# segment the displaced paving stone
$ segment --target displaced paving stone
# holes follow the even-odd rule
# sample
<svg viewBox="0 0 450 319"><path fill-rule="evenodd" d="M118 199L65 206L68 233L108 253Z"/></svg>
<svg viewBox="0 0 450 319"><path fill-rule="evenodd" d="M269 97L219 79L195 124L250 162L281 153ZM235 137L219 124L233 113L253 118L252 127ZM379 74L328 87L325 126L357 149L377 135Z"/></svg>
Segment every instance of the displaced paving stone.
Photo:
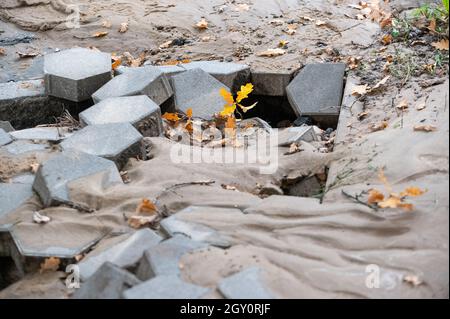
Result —
<svg viewBox="0 0 450 319"><path fill-rule="evenodd" d="M165 275L177 275L180 273L179 262L182 256L190 252L204 248L208 246L207 244L191 240L190 238L182 235L176 235L174 237L164 241L146 250L139 264L136 274L138 278L144 281L156 276Z"/></svg>
<svg viewBox="0 0 450 319"><path fill-rule="evenodd" d="M145 68L147 67L156 68L164 74L169 78L172 76L185 71L187 70L177 65L167 65L161 66L145 65L144 63L144 66L138 68ZM117 76L118 75L123 74L129 71L133 71L137 68L128 67L124 66L121 66L115 70Z"/></svg>
<svg viewBox="0 0 450 319"><path fill-rule="evenodd" d="M98 103L108 98L117 97L141 95L146 95L157 104L160 105L170 98L174 94L167 78L157 67L151 67L149 66L144 68L136 68L115 77L92 95L94 102Z"/></svg>
<svg viewBox="0 0 450 319"><path fill-rule="evenodd" d="M46 55L44 63L46 94L76 102L80 102L90 99L92 94L96 91L111 79L112 75L111 54L100 52L84 48L76 48Z"/></svg>
<svg viewBox="0 0 450 319"><path fill-rule="evenodd" d="M287 96L292 107L297 116L310 116L317 120L315 117L320 116L325 116L338 117L343 93L344 76L346 65L341 63L320 63L318 64L310 64L304 67L287 88Z"/></svg>
<svg viewBox="0 0 450 319"><path fill-rule="evenodd" d="M122 299L122 292L131 288L136 285L141 283L141 281L128 271L124 270L109 262L105 262L85 283L81 284L80 289L77 289L72 298L75 299Z"/></svg>
<svg viewBox="0 0 450 319"><path fill-rule="evenodd" d="M302 126L300 127L292 127L278 130L278 134L279 146L283 147L284 146L289 146L295 143L299 143L302 141L311 143L309 142L319 141L313 127L311 126Z"/></svg>
<svg viewBox="0 0 450 319"><path fill-rule="evenodd" d="M295 70L289 71L290 70L276 72L272 71L269 71L262 69L251 70L251 82L254 86L253 95L276 96L285 96L286 92L286 88L294 76Z"/></svg>
<svg viewBox="0 0 450 319"><path fill-rule="evenodd" d="M115 123L111 124L90 125L73 134L73 135L61 143L62 150L74 150L102 157L110 160L116 163L119 168L122 168L127 162L129 158L133 157L142 156L142 148L141 143L143 136L129 123Z"/></svg>
<svg viewBox="0 0 450 319"><path fill-rule="evenodd" d="M199 213L205 212L209 214L219 213L234 214L242 215L241 210L235 209L209 207L191 206L180 211L175 215L173 215L161 221L161 228L170 236L175 236L178 234L184 235L195 241L202 242L218 247L227 248L231 246L230 240L224 236L219 234L216 230L204 225L182 220L182 214Z"/></svg>
<svg viewBox="0 0 450 319"><path fill-rule="evenodd" d="M6 183L0 183L0 217L12 212L18 208L33 196L32 188L30 184Z"/></svg>
<svg viewBox="0 0 450 319"><path fill-rule="evenodd" d="M143 229L133 233L132 235L123 241L103 251L91 256L88 256L79 263L81 280L85 280L91 276L106 262L110 262L120 267L125 268L130 267L138 263L142 256L144 251L158 244L163 239L150 229Z"/></svg>
<svg viewBox="0 0 450 319"><path fill-rule="evenodd" d="M202 118L206 120L211 120L215 114L223 110L224 104L223 98L220 94L220 89L223 88L230 90L225 85L201 69L194 69L176 75L171 78L172 85L175 93L174 100L176 110L185 113L190 108L192 108L194 116Z"/></svg>
<svg viewBox="0 0 450 319"><path fill-rule="evenodd" d="M211 75L219 81L229 88L231 88L233 92L237 92L241 85L244 85L249 82L250 78L250 70L249 66L241 64L227 62L213 61L197 61L189 63L179 65L183 68L187 70L197 69L201 69Z"/></svg>
<svg viewBox="0 0 450 319"><path fill-rule="evenodd" d="M40 127L38 128L33 128L15 131L11 132L10 135L16 140L36 140L57 142L62 140L71 135L71 134L67 128L49 127Z"/></svg>
<svg viewBox="0 0 450 319"><path fill-rule="evenodd" d="M12 142L12 138L11 138L10 134L9 134L2 129L0 127L0 147L3 146Z"/></svg>
<svg viewBox="0 0 450 319"><path fill-rule="evenodd" d="M184 282L176 275L170 275L168 276L159 276L136 286L124 292L123 295L125 299L198 299L210 292L210 289Z"/></svg>
<svg viewBox="0 0 450 319"><path fill-rule="evenodd" d="M2 129L6 132L10 132L15 130L14 129L10 122L8 121L0 121L0 129Z"/></svg>
<svg viewBox="0 0 450 319"><path fill-rule="evenodd" d="M140 95L141 96L121 97L106 99L86 110L79 115L82 126L91 125L127 122L131 124L144 136L149 137L160 136L162 133L162 127L161 110L159 106L151 100L148 96Z"/></svg>
<svg viewBox="0 0 450 319"><path fill-rule="evenodd" d="M261 279L261 269L258 267L250 267L238 273L226 278L221 280L218 287L220 292L228 299L273 299L275 298L271 291L264 284Z"/></svg>
<svg viewBox="0 0 450 319"><path fill-rule="evenodd" d="M56 117L58 117L63 113L65 109L73 110L73 106L67 105L64 101L57 99L48 97L45 93L44 80L32 80L27 81L0 83L0 121L0 125L5 121L9 121L16 129L33 127L41 124L48 123Z"/></svg>
<svg viewBox="0 0 450 319"><path fill-rule="evenodd" d="M81 152L71 151L66 151L53 157L39 166L39 167L33 187L40 197L42 202L46 207L53 206L70 201L68 189L68 184L79 179L98 174L105 174L101 186L106 187L116 183L122 183L122 179L114 162L108 160L103 158Z"/></svg>
<svg viewBox="0 0 450 319"><path fill-rule="evenodd" d="M0 150L3 150L12 155L21 155L26 153L39 152L45 151L49 148L49 144L40 144L25 140L18 140L0 148Z"/></svg>

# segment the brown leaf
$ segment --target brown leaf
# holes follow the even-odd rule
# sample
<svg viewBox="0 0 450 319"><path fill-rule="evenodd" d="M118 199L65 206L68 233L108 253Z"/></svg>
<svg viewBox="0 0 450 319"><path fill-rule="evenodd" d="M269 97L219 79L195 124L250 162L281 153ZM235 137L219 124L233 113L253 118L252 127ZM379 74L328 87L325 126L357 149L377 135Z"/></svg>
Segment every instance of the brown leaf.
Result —
<svg viewBox="0 0 450 319"><path fill-rule="evenodd" d="M154 223L157 217L157 215L149 216L143 216L133 215L135 216L131 216L128 220L128 225L133 228L135 229L139 229L145 226L152 225L150 224Z"/></svg>
<svg viewBox="0 0 450 319"><path fill-rule="evenodd" d="M379 207L384 209L387 208L400 208L406 211L412 211L413 209L413 205L411 204L402 202L401 198L395 196L391 196L386 200L379 202L378 205Z"/></svg>
<svg viewBox="0 0 450 319"><path fill-rule="evenodd" d="M121 23L121 24L118 31L120 33L124 33L128 31L129 27L129 26L128 22L125 22Z"/></svg>
<svg viewBox="0 0 450 319"><path fill-rule="evenodd" d="M378 203L384 200L384 195L379 191L375 189L373 189L369 191L368 204L373 204Z"/></svg>
<svg viewBox="0 0 450 319"><path fill-rule="evenodd" d="M34 163L30 164L30 169L33 174L36 174L39 168L40 164L38 163Z"/></svg>
<svg viewBox="0 0 450 319"><path fill-rule="evenodd" d="M170 47L173 43L173 41L171 40L166 42L165 42L158 47L161 49L165 49Z"/></svg>
<svg viewBox="0 0 450 319"><path fill-rule="evenodd" d="M111 28L112 24L110 21L106 20L105 19L102 23L102 27L107 28Z"/></svg>
<svg viewBox="0 0 450 319"><path fill-rule="evenodd" d="M280 48L275 48L277 49L269 49L265 51L260 52L256 55L258 56L265 57L274 57L282 55L286 53L286 51Z"/></svg>
<svg viewBox="0 0 450 319"><path fill-rule="evenodd" d="M360 120L360 121L367 117L369 113L365 111L366 112L362 112L357 115L358 120Z"/></svg>
<svg viewBox="0 0 450 319"><path fill-rule="evenodd" d="M136 209L136 213L141 214L151 215L155 215L156 214L158 209L154 203L148 199L143 199Z"/></svg>
<svg viewBox="0 0 450 319"><path fill-rule="evenodd" d="M444 39L438 42L434 42L433 41L432 46L439 50L443 50L448 51L449 49L449 41L448 39Z"/></svg>
<svg viewBox="0 0 450 319"><path fill-rule="evenodd" d="M362 85L358 85L353 87L352 91L352 95L357 95L362 96L368 93L369 89L369 86L366 84Z"/></svg>
<svg viewBox="0 0 450 319"><path fill-rule="evenodd" d="M414 275L407 275L403 277L403 281L409 284L410 284L415 287L421 285L423 283L419 278L418 276Z"/></svg>
<svg viewBox="0 0 450 319"><path fill-rule="evenodd" d="M170 113L166 112L163 116L162 114L162 118L166 119L168 121L173 122L177 122L181 120L181 119L177 113Z"/></svg>
<svg viewBox="0 0 450 319"><path fill-rule="evenodd" d="M387 83L387 82L390 78L389 74L388 76L385 77L381 80L373 87L372 87L370 91L374 91L378 89L382 86Z"/></svg>
<svg viewBox="0 0 450 319"><path fill-rule="evenodd" d="M381 38L381 42L385 45L389 45L388 44L392 43L393 39L392 35L388 34L386 34Z"/></svg>
<svg viewBox="0 0 450 319"><path fill-rule="evenodd" d="M380 131L386 129L388 127L388 123L387 121L383 121L379 123L374 123L370 128L372 132Z"/></svg>
<svg viewBox="0 0 450 319"><path fill-rule="evenodd" d="M402 99L398 105L396 107L397 109L402 110L406 110L408 107L408 100L406 99Z"/></svg>
<svg viewBox="0 0 450 319"><path fill-rule="evenodd" d="M202 30L208 29L208 23L203 17L195 26L197 29Z"/></svg>
<svg viewBox="0 0 450 319"><path fill-rule="evenodd" d="M437 127L430 125L417 125L415 126L414 127L414 131L431 132L437 131Z"/></svg>
<svg viewBox="0 0 450 319"><path fill-rule="evenodd" d="M399 195L403 197L409 196L410 197L415 197L420 196L427 192L426 190L423 190L417 187L409 187L405 189L406 190Z"/></svg>
<svg viewBox="0 0 450 319"><path fill-rule="evenodd" d="M5 56L6 54L6 50L4 48L0 48L0 56Z"/></svg>
<svg viewBox="0 0 450 319"><path fill-rule="evenodd" d="M100 31L93 34L94 39L95 38L99 38L104 37L109 34L108 33L107 31Z"/></svg>
<svg viewBox="0 0 450 319"><path fill-rule="evenodd" d="M53 257L49 257L51 258L46 258L42 264L41 262L40 269L40 273L47 272L47 271L54 272L58 270L60 263L61 262L59 258Z"/></svg>
<svg viewBox="0 0 450 319"><path fill-rule="evenodd" d="M430 23L428 27L428 31L429 30L432 32L436 32L436 19L434 18L433 17L430 21Z"/></svg>

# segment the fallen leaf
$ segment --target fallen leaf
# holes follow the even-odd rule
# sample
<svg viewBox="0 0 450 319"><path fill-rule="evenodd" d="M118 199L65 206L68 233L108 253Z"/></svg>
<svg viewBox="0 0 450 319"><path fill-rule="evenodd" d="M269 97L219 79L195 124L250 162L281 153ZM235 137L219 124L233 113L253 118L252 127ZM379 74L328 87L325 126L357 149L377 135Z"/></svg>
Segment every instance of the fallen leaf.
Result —
<svg viewBox="0 0 450 319"><path fill-rule="evenodd" d="M109 34L108 33L107 31L100 31L93 34L94 39L95 38L99 38L104 37Z"/></svg>
<svg viewBox="0 0 450 319"><path fill-rule="evenodd" d="M428 31L429 30L432 32L436 32L436 19L434 18L433 17L430 21L430 23L428 27Z"/></svg>
<svg viewBox="0 0 450 319"><path fill-rule="evenodd" d="M250 8L251 7L247 4L238 4L236 7L236 11L242 12L244 11L248 11Z"/></svg>
<svg viewBox="0 0 450 319"><path fill-rule="evenodd" d="M6 50L4 48L0 48L0 56L5 56L6 54Z"/></svg>
<svg viewBox="0 0 450 319"><path fill-rule="evenodd" d="M42 215L38 212L37 211L33 213L33 222L39 224L46 224L51 221L51 218L47 216Z"/></svg>
<svg viewBox="0 0 450 319"><path fill-rule="evenodd" d="M136 213L140 214L155 215L157 212L157 208L153 202L148 199L143 199L136 209Z"/></svg>
<svg viewBox="0 0 450 319"><path fill-rule="evenodd" d="M284 40L280 40L279 44L278 45L279 48L284 48L288 45L289 41Z"/></svg>
<svg viewBox="0 0 450 319"><path fill-rule="evenodd" d="M413 127L414 131L431 132L437 131L437 127L430 125L417 125Z"/></svg>
<svg viewBox="0 0 450 319"><path fill-rule="evenodd" d="M177 122L181 120L181 119L177 113L168 113L166 112L163 116L162 114L162 118L166 119L168 121L173 122Z"/></svg>
<svg viewBox="0 0 450 319"><path fill-rule="evenodd" d="M17 52L17 53L19 56L19 58L31 58L35 57L39 55L39 53L35 51L28 51L24 52Z"/></svg>
<svg viewBox="0 0 450 319"><path fill-rule="evenodd" d="M360 121L367 117L367 116L369 113L365 111L360 113L357 115L358 120L360 120Z"/></svg>
<svg viewBox="0 0 450 319"><path fill-rule="evenodd" d="M193 117L193 110L192 108L188 108L186 112L187 117L190 119Z"/></svg>
<svg viewBox="0 0 450 319"><path fill-rule="evenodd" d="M387 83L387 81L390 79L390 75L389 75L385 77L380 81L373 87L369 90L372 92L378 89L382 86Z"/></svg>
<svg viewBox="0 0 450 319"><path fill-rule="evenodd" d="M294 144L291 144L288 152L284 153L284 155L290 155L303 151L303 149L301 149L300 145L296 143L292 143Z"/></svg>
<svg viewBox="0 0 450 319"><path fill-rule="evenodd" d="M408 107L408 101L407 99L403 99L398 103L400 104L397 104L396 108L402 110L406 110Z"/></svg>
<svg viewBox="0 0 450 319"><path fill-rule="evenodd" d="M423 282L420 280L418 276L412 275L407 275L403 277L403 281L416 287L417 286L421 285Z"/></svg>
<svg viewBox="0 0 450 319"><path fill-rule="evenodd" d="M275 48L277 49L269 49L265 51L260 52L256 55L258 56L265 57L274 57L282 55L286 53L286 51L280 48Z"/></svg>
<svg viewBox="0 0 450 319"><path fill-rule="evenodd" d="M142 216L134 215L136 216L131 216L128 220L128 225L131 227L135 229L139 229L145 226L147 226L156 221L157 215L149 216Z"/></svg>
<svg viewBox="0 0 450 319"><path fill-rule="evenodd" d="M352 91L352 95L360 95L360 96L364 95L368 93L369 88L370 87L366 84L362 85L358 85L353 87Z"/></svg>
<svg viewBox="0 0 450 319"><path fill-rule="evenodd" d="M393 39L392 35L390 34L386 34L381 38L381 42L385 45L389 45L388 44L392 43Z"/></svg>
<svg viewBox="0 0 450 319"><path fill-rule="evenodd" d="M171 40L166 42L165 42L158 47L161 49L165 49L170 47L173 43L173 41Z"/></svg>
<svg viewBox="0 0 450 319"><path fill-rule="evenodd" d="M120 33L124 33L128 31L129 27L129 26L128 22L125 22L121 23L121 24L118 31Z"/></svg>
<svg viewBox="0 0 450 319"><path fill-rule="evenodd" d="M243 102L241 101L247 98L248 98L249 94L251 94L253 90L253 85L250 83L249 83L244 86L241 86L240 90L237 94L236 102L238 103Z"/></svg>
<svg viewBox="0 0 450 319"><path fill-rule="evenodd" d="M203 18L194 26L198 29L203 30L208 29L208 22Z"/></svg>
<svg viewBox="0 0 450 319"><path fill-rule="evenodd" d="M317 26L323 26L327 25L327 22L321 20L317 20L315 24Z"/></svg>
<svg viewBox="0 0 450 319"><path fill-rule="evenodd" d="M353 70L357 68L359 65L360 57L348 57L347 60L347 62L349 69Z"/></svg>
<svg viewBox="0 0 450 319"><path fill-rule="evenodd" d="M112 69L114 70L118 68L121 64L122 62L121 58L116 56L112 56L112 61L113 59L112 65Z"/></svg>
<svg viewBox="0 0 450 319"><path fill-rule="evenodd" d="M447 39L445 39L438 42L434 42L433 41L432 46L439 50L444 50L448 51L449 49L449 40Z"/></svg>
<svg viewBox="0 0 450 319"><path fill-rule="evenodd" d="M107 28L111 28L112 24L110 21L106 20L105 19L102 23L102 27Z"/></svg>
<svg viewBox="0 0 450 319"><path fill-rule="evenodd" d="M36 163L32 163L31 165L30 163L30 169L33 174L36 174L39 168L40 164Z"/></svg>
<svg viewBox="0 0 450 319"><path fill-rule="evenodd" d="M381 202L384 200L384 195L379 191L375 189L373 189L369 191L368 204L373 204Z"/></svg>
<svg viewBox="0 0 450 319"><path fill-rule="evenodd" d="M395 196L391 196L386 200L379 202L378 205L379 207L384 209L387 208L400 208L406 211L412 211L413 209L413 205L411 204L402 202L401 198L399 198Z"/></svg>
<svg viewBox="0 0 450 319"><path fill-rule="evenodd" d="M379 123L374 123L370 128L372 132L380 131L386 129L388 127L388 123L387 121L383 121Z"/></svg>
<svg viewBox="0 0 450 319"><path fill-rule="evenodd" d="M40 272L41 274L44 272L49 271L54 272L58 270L60 263L61 262L59 258L53 257L49 257L51 258L46 258L43 263L41 263L40 268Z"/></svg>
<svg viewBox="0 0 450 319"><path fill-rule="evenodd" d="M425 192L426 194L426 190L423 190L417 187L408 187L399 195L403 197L409 196L410 197L415 197L423 195Z"/></svg>
<svg viewBox="0 0 450 319"><path fill-rule="evenodd" d="M420 111L425 109L426 107L426 103L424 102L422 102L416 105L416 110Z"/></svg>
<svg viewBox="0 0 450 319"><path fill-rule="evenodd" d="M228 129L235 130L236 128L236 120L233 116L229 116L227 119L226 123L225 124L225 128Z"/></svg>

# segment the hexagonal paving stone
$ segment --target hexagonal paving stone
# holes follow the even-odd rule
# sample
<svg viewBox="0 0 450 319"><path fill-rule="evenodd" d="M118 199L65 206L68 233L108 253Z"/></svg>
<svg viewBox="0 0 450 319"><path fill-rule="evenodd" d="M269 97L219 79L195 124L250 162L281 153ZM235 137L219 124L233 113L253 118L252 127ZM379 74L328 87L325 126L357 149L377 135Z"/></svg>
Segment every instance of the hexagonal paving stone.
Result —
<svg viewBox="0 0 450 319"><path fill-rule="evenodd" d="M278 129L278 140L279 146L289 146L294 143L298 143L301 141L310 142L319 141L313 127L311 126L303 126L299 127L292 127L284 129Z"/></svg>
<svg viewBox="0 0 450 319"><path fill-rule="evenodd" d="M50 145L47 143L33 143L32 141L24 140L18 140L4 146L0 148L1 152L3 150L12 155L21 155L27 153L43 152L50 148Z"/></svg>
<svg viewBox="0 0 450 319"><path fill-rule="evenodd" d="M2 129L6 132L10 132L15 130L14 129L10 122L8 121L0 121L0 129Z"/></svg>
<svg viewBox="0 0 450 319"><path fill-rule="evenodd" d="M104 174L101 187L107 187L116 183L122 183L122 179L114 162L103 158L81 152L72 151L66 151L56 156L41 164L39 168L32 188L37 192L40 197L43 204L47 207L56 205L70 201L68 188L68 184L79 179L98 174Z"/></svg>
<svg viewBox="0 0 450 319"><path fill-rule="evenodd" d="M108 98L115 97L129 96L142 95L146 95L153 100L156 104L160 105L170 98L174 94L167 78L157 67L151 67L149 66L144 68L136 68L115 77L92 95L94 102L98 103Z"/></svg>
<svg viewBox="0 0 450 319"><path fill-rule="evenodd" d="M289 101L293 109L297 116L333 116L337 118L339 114L342 99L344 82L344 77L346 65L342 63L320 63L316 64L307 64L289 85L286 90Z"/></svg>
<svg viewBox="0 0 450 319"><path fill-rule="evenodd" d="M67 128L49 127L39 127L35 128L32 128L21 130L14 131L9 134L16 140L36 140L57 142L66 138L71 135L71 134Z"/></svg>
<svg viewBox="0 0 450 319"><path fill-rule="evenodd" d="M176 75L171 78L171 80L175 94L175 108L179 111L186 113L189 108L193 108L193 115L207 120L211 120L215 114L223 110L225 103L223 98L220 94L220 89L223 88L230 90L228 87L201 69L194 69Z"/></svg>
<svg viewBox="0 0 450 319"><path fill-rule="evenodd" d="M176 235L176 236L160 243L146 250L139 264L137 271L137 277L142 280L147 280L154 276L165 275L176 275L180 273L179 266L179 261L182 256L190 252L207 247L207 244L191 240L191 239L183 235Z"/></svg>
<svg viewBox="0 0 450 319"><path fill-rule="evenodd" d="M18 208L33 196L32 188L30 184L12 183L0 183L0 217L12 212Z"/></svg>
<svg viewBox="0 0 450 319"><path fill-rule="evenodd" d="M76 102L88 100L92 94L110 80L112 76L111 54L104 53L84 48L74 48L45 56L44 67L46 91L48 95L54 96Z"/></svg>
<svg viewBox="0 0 450 319"><path fill-rule="evenodd" d="M238 273L228 277L220 281L219 286L219 291L228 299L274 299L275 297L271 291L267 288L265 284L261 279L261 269L258 267L250 267Z"/></svg>
<svg viewBox="0 0 450 319"><path fill-rule="evenodd" d="M99 252L94 251L92 256L89 255L78 264L80 268L80 274L82 281L93 275L105 262L110 262L120 267L125 268L135 265L141 258L145 250L155 246L163 239L150 229L143 229L133 233L132 235L115 245Z"/></svg>
<svg viewBox="0 0 450 319"><path fill-rule="evenodd" d="M110 98L106 99L84 111L79 115L82 126L91 125L128 122L134 126L142 135L149 137L156 136L160 136L162 132L162 126L161 111L160 107L144 94L139 96Z"/></svg>
<svg viewBox="0 0 450 319"><path fill-rule="evenodd" d="M176 275L172 275L168 276L159 276L136 286L124 292L123 295L125 299L197 299L201 298L211 291L210 289L184 282Z"/></svg>
<svg viewBox="0 0 450 319"><path fill-rule="evenodd" d="M129 123L111 123L113 124L90 125L77 132L61 143L62 150L75 150L89 154L99 156L114 161L120 169L125 165L129 158L142 155L142 150L141 143L143 136Z"/></svg>
<svg viewBox="0 0 450 319"><path fill-rule="evenodd" d="M190 70L198 68L208 73L234 91L237 91L241 85L245 85L250 79L250 70L249 66L242 64L233 63L216 61L197 61L189 63L179 65L186 70Z"/></svg>
<svg viewBox="0 0 450 319"><path fill-rule="evenodd" d="M288 70L272 71L261 68L262 69L256 68L258 69L252 69L251 74L251 82L254 86L253 94L257 95L272 96L286 96L286 88L294 76L295 70Z"/></svg>
<svg viewBox="0 0 450 319"><path fill-rule="evenodd" d="M144 63L144 66L139 68L143 68L150 67L156 68L159 70L169 78L174 75L183 72L187 70L181 67L182 66L174 65L164 65L160 66L146 65ZM120 66L115 70L116 74L116 75L120 75L129 71L133 71L137 68L128 67L124 66Z"/></svg>
<svg viewBox="0 0 450 319"><path fill-rule="evenodd" d="M10 135L1 128L0 129L0 147L4 145L8 144L12 142L12 139Z"/></svg>

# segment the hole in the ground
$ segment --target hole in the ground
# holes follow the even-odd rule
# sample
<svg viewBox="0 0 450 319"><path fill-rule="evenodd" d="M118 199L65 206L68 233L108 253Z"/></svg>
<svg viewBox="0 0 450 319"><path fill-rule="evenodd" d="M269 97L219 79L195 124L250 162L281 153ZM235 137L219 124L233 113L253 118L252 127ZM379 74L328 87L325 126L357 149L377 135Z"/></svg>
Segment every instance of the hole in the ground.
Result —
<svg viewBox="0 0 450 319"><path fill-rule="evenodd" d="M281 188L284 192L284 194L289 196L308 197L322 199L326 188L327 179L328 175L328 168L325 168L323 172L306 176L302 176L298 178L289 180L287 179L283 180Z"/></svg>
<svg viewBox="0 0 450 319"><path fill-rule="evenodd" d="M10 257L0 257L0 290L1 290L16 282L20 280L21 278L20 274L12 258Z"/></svg>

